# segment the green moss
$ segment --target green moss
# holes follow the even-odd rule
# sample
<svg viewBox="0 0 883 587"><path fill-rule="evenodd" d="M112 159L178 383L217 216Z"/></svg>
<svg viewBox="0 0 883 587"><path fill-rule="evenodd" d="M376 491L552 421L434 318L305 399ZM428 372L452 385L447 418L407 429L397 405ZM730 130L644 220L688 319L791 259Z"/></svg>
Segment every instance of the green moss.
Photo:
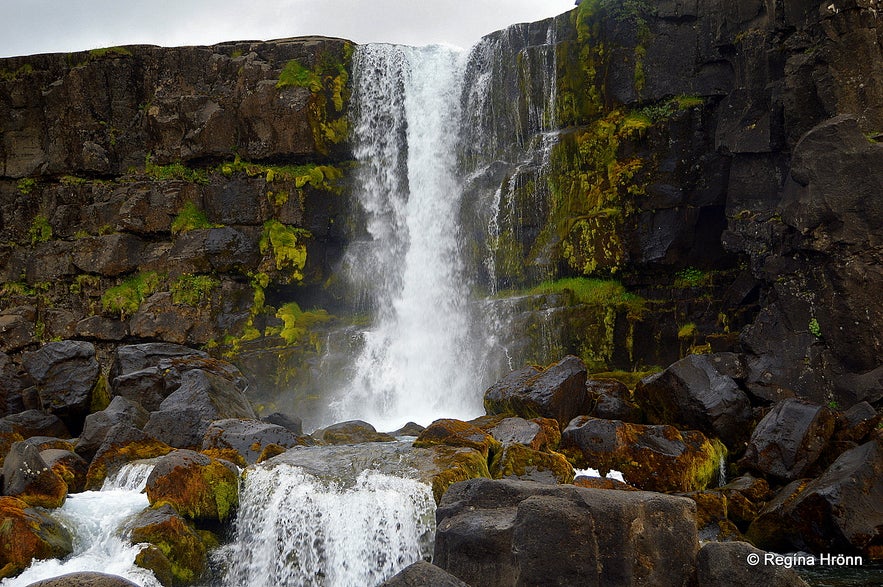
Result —
<svg viewBox="0 0 883 587"><path fill-rule="evenodd" d="M17 190L23 195L29 195L36 185L36 180L33 178L23 178L17 182Z"/></svg>
<svg viewBox="0 0 883 587"><path fill-rule="evenodd" d="M119 285L108 289L101 297L102 308L107 312L119 313L121 318L136 313L143 300L157 290L163 278L157 272L149 271L127 278Z"/></svg>
<svg viewBox="0 0 883 587"><path fill-rule="evenodd" d="M70 285L69 288L70 293L77 295L84 294L91 290L96 290L100 285L101 280L99 276L86 274L82 274L76 276Z"/></svg>
<svg viewBox="0 0 883 587"><path fill-rule="evenodd" d="M306 264L307 252L306 246L302 241L312 235L307 230L288 226L272 218L264 224L264 230L259 244L261 253L272 257L276 270L290 270L290 278L300 282L303 278L303 270Z"/></svg>
<svg viewBox="0 0 883 587"><path fill-rule="evenodd" d="M289 86L306 87L312 92L319 92L323 89L322 80L320 74L304 66L296 59L292 59L286 63L281 73L278 81L276 85L277 88L283 88Z"/></svg>
<svg viewBox="0 0 883 587"><path fill-rule="evenodd" d="M629 293L623 285L617 281L585 278L564 278L554 281L544 282L530 290L530 294L544 294L568 292L574 295L574 303L602 305L623 305L634 306L638 313L642 311L644 300L638 296Z"/></svg>
<svg viewBox="0 0 883 587"><path fill-rule="evenodd" d="M643 379L651 375L662 371L662 367L658 366L651 366L647 367L642 367L641 370L631 371L621 371L623 370L593 372L589 375L590 379L610 379L618 381L627 386L630 390L634 390L635 386Z"/></svg>
<svg viewBox="0 0 883 587"><path fill-rule="evenodd" d="M710 274L698 269L690 267L676 273L674 284L674 287L682 288L691 287L698 287L708 285L711 277Z"/></svg>
<svg viewBox="0 0 883 587"><path fill-rule="evenodd" d="M128 57L132 57L132 53L128 48L117 46L112 47L101 48L90 50L88 53L90 59L113 58Z"/></svg>
<svg viewBox="0 0 883 587"><path fill-rule="evenodd" d="M107 408L111 400L110 390L106 375L102 372L91 393L90 409L90 413L101 411Z"/></svg>
<svg viewBox="0 0 883 587"><path fill-rule="evenodd" d="M182 180L199 184L208 184L208 176L204 171L195 169L188 168L180 162L164 165L155 164L151 154L148 154L145 159L145 167L144 171L147 176L156 180Z"/></svg>
<svg viewBox="0 0 883 587"><path fill-rule="evenodd" d="M25 64L13 71L0 70L0 79L9 82L18 80L28 76L34 73L34 67L30 64Z"/></svg>
<svg viewBox="0 0 883 587"><path fill-rule="evenodd" d="M28 232L29 239L32 245L49 241L53 235L53 230L45 215L41 214L37 214L33 220Z"/></svg>
<svg viewBox="0 0 883 587"><path fill-rule="evenodd" d="M684 325L680 328L677 335L679 339L683 340L688 339L693 339L698 332L696 324L691 322Z"/></svg>
<svg viewBox="0 0 883 587"><path fill-rule="evenodd" d="M308 341L314 346L318 345L318 341L311 340L311 330L317 325L328 322L331 318L327 311L321 309L303 312L297 303L293 302L284 305L277 311L276 316L282 320L284 325L279 334L289 345Z"/></svg>
<svg viewBox="0 0 883 587"><path fill-rule="evenodd" d="M217 228L222 225L210 222L203 211L198 208L193 202L187 201L171 224L171 230L173 234L177 234L188 231L198 229Z"/></svg>
<svg viewBox="0 0 883 587"><path fill-rule="evenodd" d="M62 185L69 186L76 186L83 185L89 182L89 180L75 176L70 175L66 175L61 177L59 181Z"/></svg>
<svg viewBox="0 0 883 587"><path fill-rule="evenodd" d="M175 279L170 285L169 289L172 294L172 299L175 304L181 304L196 307L206 305L212 294L220 285L220 280L210 275L200 275L184 274Z"/></svg>
<svg viewBox="0 0 883 587"><path fill-rule="evenodd" d="M808 329L811 334L817 338L822 338L822 333L820 325L817 319L814 317L810 319L808 325Z"/></svg>

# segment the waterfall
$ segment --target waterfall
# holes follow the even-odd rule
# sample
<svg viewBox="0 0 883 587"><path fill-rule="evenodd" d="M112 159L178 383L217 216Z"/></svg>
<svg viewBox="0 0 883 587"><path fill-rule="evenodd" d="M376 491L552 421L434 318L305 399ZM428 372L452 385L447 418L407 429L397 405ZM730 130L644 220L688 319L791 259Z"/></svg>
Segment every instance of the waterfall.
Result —
<svg viewBox="0 0 883 587"><path fill-rule="evenodd" d="M24 587L34 582L73 572L91 571L107 573L122 576L144 587L161 587L159 583L150 571L136 566L134 560L141 547L129 543L121 534L121 529L127 519L149 507L148 498L142 492L152 467L150 463L135 463L124 466L115 477L107 480L100 491L90 491L69 495L61 509L52 511L52 515L70 531L73 537L73 554L62 560L55 559L36 561L20 575L0 581L1 587Z"/></svg>
<svg viewBox="0 0 883 587"><path fill-rule="evenodd" d="M304 586L366 587L380 583L411 563L431 555L431 540L434 529L435 504L430 487L414 480L391 476L370 470L361 472L354 481L320 479L293 465L277 464L271 467L257 467L248 471L241 490L241 505L237 516L234 542L218 551L214 557L228 566L225 582L229 587Z"/></svg>
<svg viewBox="0 0 883 587"><path fill-rule="evenodd" d="M375 318L373 326L363 334L363 346L349 380L332 408L331 419L362 418L382 429L393 429L410 420L426 424L441 416L469 419L481 413L482 349L479 321L471 314L469 281L464 271L459 221L462 180L457 166L461 128L460 102L466 54L450 47L434 46L417 48L387 45L359 46L354 57L354 144L359 167L356 192L366 216L368 237L350 247L347 273Z"/></svg>

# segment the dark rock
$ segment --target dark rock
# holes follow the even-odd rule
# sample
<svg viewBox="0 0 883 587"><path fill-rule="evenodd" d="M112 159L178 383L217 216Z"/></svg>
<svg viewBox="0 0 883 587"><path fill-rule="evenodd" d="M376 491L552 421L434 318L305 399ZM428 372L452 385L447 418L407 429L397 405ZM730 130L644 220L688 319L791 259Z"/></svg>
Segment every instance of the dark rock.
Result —
<svg viewBox="0 0 883 587"><path fill-rule="evenodd" d="M198 311L191 306L174 303L173 297L170 292L158 292L144 300L128 324L132 335L137 337L158 339L180 344L204 344L209 339L198 340L191 335L198 319Z"/></svg>
<svg viewBox="0 0 883 587"><path fill-rule="evenodd" d="M784 566L764 563L766 553L745 542L732 541L734 542L706 542L698 552L696 580L698 585L725 585L733 587L753 587L757 585L772 585L784 587L809 587L793 568L788 568ZM749 555L754 555L761 563L752 565L746 563Z"/></svg>
<svg viewBox="0 0 883 587"><path fill-rule="evenodd" d="M834 439L847 441L860 442L866 439L877 427L883 418L883 415L877 413L871 405L864 401L856 404L844 412L838 415L837 420L837 429L834 435Z"/></svg>
<svg viewBox="0 0 883 587"><path fill-rule="evenodd" d="M695 505L689 500L655 493L595 490L571 486L551 486L522 481L496 481L476 479L455 484L444 496L438 510L434 563L469 584L494 585L684 585L690 583L698 547L695 519Z"/></svg>
<svg viewBox="0 0 883 587"><path fill-rule="evenodd" d="M425 430L425 427L420 425L413 422L407 422L404 426L397 430L389 433L390 435L395 437L410 436L416 437Z"/></svg>
<svg viewBox="0 0 883 587"><path fill-rule="evenodd" d="M0 351L7 353L13 353L21 350L36 342L34 323L19 315L0 315Z"/></svg>
<svg viewBox="0 0 883 587"><path fill-rule="evenodd" d="M128 323L98 315L85 318L77 322L74 328L75 334L79 337L101 341L120 342L130 335Z"/></svg>
<svg viewBox="0 0 883 587"><path fill-rule="evenodd" d="M797 399L787 399L777 404L760 422L752 433L744 456L739 463L765 475L771 475L781 480L790 481L805 475L820 456L826 444L834 432L835 418L828 408Z"/></svg>
<svg viewBox="0 0 883 587"><path fill-rule="evenodd" d="M22 441L23 439L19 433L15 432L12 426L3 420L0 420L0 467L2 467L5 457L14 443Z"/></svg>
<svg viewBox="0 0 883 587"><path fill-rule="evenodd" d="M23 365L34 379L42 403L45 409L59 416L73 433L78 434L82 426L82 420L88 414L92 397L92 391L98 382L100 367L95 356L95 348L91 343L79 341L64 341L47 344L37 351L24 354L22 358Z"/></svg>
<svg viewBox="0 0 883 587"><path fill-rule="evenodd" d="M214 228L191 230L178 235L169 254L169 260L174 264L180 263L186 272L195 273L221 273L256 266L261 256L256 240L231 227Z"/></svg>
<svg viewBox="0 0 883 587"><path fill-rule="evenodd" d="M484 397L485 408L488 414L513 413L526 419L538 417L555 418L563 428L572 418L589 413L590 403L586 387L587 369L578 357L569 356L542 371L534 367L528 367L511 373L486 391Z"/></svg>
<svg viewBox="0 0 883 587"><path fill-rule="evenodd" d="M29 585L26 587L138 587L138 585L124 578L119 576L94 572L76 572L59 576L54 578L42 580Z"/></svg>
<svg viewBox="0 0 883 587"><path fill-rule="evenodd" d="M257 420L226 419L212 422L205 433L202 445L203 450L217 449L222 450L229 449L239 453L248 465L257 462L266 447L271 444L280 446L284 449L295 447L300 445L299 437L293 432L281 426L262 422Z"/></svg>
<svg viewBox="0 0 883 587"><path fill-rule="evenodd" d="M605 474L611 470L621 471L626 482L641 489L655 491L687 491L704 489L718 480L720 463L726 457L726 449L719 441L708 439L698 431L679 431L671 426L657 425L649 426L597 419L583 416L574 419L562 434L561 451L569 457L576 466L582 468L591 467Z"/></svg>
<svg viewBox="0 0 883 587"><path fill-rule="evenodd" d="M235 383L215 373L198 369L194 369L185 372L181 377L181 383L177 390L164 399L159 407L160 411L177 412L181 410L188 409L196 411L202 419L210 421L228 418L238 418L257 419L254 411Z"/></svg>
<svg viewBox="0 0 883 587"><path fill-rule="evenodd" d="M114 395L120 396L142 405L146 410L156 410L165 398L174 390L167 389L167 383L161 368L157 367L151 367L113 378L112 387Z"/></svg>
<svg viewBox="0 0 883 587"><path fill-rule="evenodd" d="M200 448L211 421L206 419L198 409L180 408L176 409L151 412L148 422L144 425L143 430L146 434L174 448L196 450Z"/></svg>
<svg viewBox="0 0 883 587"><path fill-rule="evenodd" d="M63 438L69 438L71 435L64 423L55 415L38 410L27 410L16 414L6 416L3 420L11 425L14 430L23 437L27 438L35 436L49 436Z"/></svg>
<svg viewBox="0 0 883 587"><path fill-rule="evenodd" d="M158 460L147 481L145 491L152 506L169 505L180 515L191 520L223 522L232 514L239 503L238 482L238 472L235 466L189 450L177 450Z"/></svg>
<svg viewBox="0 0 883 587"><path fill-rule="evenodd" d="M15 497L33 507L43 507L49 509L58 508L64 503L68 490L66 483L56 472L52 470L42 458L38 449L24 442L17 442L12 445L4 460L3 467L3 491L5 495Z"/></svg>
<svg viewBox="0 0 883 587"><path fill-rule="evenodd" d="M536 419L531 421L513 417L504 419L492 427L488 428L487 432L502 444L522 444L536 451L551 450L556 449L560 441L560 431L556 420L548 419Z"/></svg>
<svg viewBox="0 0 883 587"><path fill-rule="evenodd" d="M202 577L207 568L207 550L196 529L176 512L171 505L163 505L156 508L146 509L127 524L129 528L129 540L134 544L146 544L154 546L150 556L139 554L136 558L136 565L152 570L165 586L191 584Z"/></svg>
<svg viewBox="0 0 883 587"><path fill-rule="evenodd" d="M489 469L492 477L496 479L519 479L552 484L570 483L574 480L574 469L563 455L553 452L543 452L532 449L522 444L507 444L493 456Z"/></svg>
<svg viewBox="0 0 883 587"><path fill-rule="evenodd" d="M355 444L367 442L386 442L395 441L395 437L384 433L378 433L372 425L366 422L358 420L336 423L322 430L321 440L328 444Z"/></svg>
<svg viewBox="0 0 883 587"><path fill-rule="evenodd" d="M123 233L108 234L110 235L90 237L79 239L72 255L74 265L83 273L116 276L132 272L138 268L139 263L143 260L146 243L134 235Z"/></svg>
<svg viewBox="0 0 883 587"><path fill-rule="evenodd" d="M638 423L643 422L643 414L640 407L633 401L628 388L622 383L614 380L588 379L587 384L588 391L594 402L594 406L591 415L598 418Z"/></svg>
<svg viewBox="0 0 883 587"><path fill-rule="evenodd" d="M261 417L261 421L271 424L281 426L298 436L303 435L302 420L295 416L291 416L278 412L274 412L274 413Z"/></svg>
<svg viewBox="0 0 883 587"><path fill-rule="evenodd" d="M24 390L33 386L33 381L20 365L4 352L0 351L0 419L4 416L18 413L28 409L38 407L38 401L35 397L34 405L27 405L23 394Z"/></svg>
<svg viewBox="0 0 883 587"><path fill-rule="evenodd" d="M149 419L149 413L139 404L121 396L113 397L107 409L90 414L86 417L83 430L77 442L75 450L79 454L90 460L103 443L109 429L118 424L126 424L138 429L142 429Z"/></svg>
<svg viewBox="0 0 883 587"><path fill-rule="evenodd" d="M104 441L91 461L87 474L86 485L86 490L97 490L101 488L106 478L117 473L125 464L138 460L148 459L168 454L173 448L126 423L121 423L115 425L107 431Z"/></svg>
<svg viewBox="0 0 883 587"><path fill-rule="evenodd" d="M500 450L501 444L491 435L479 428L463 421L452 419L441 419L433 422L420 434L414 442L414 446L424 448L436 445L444 445L456 447L464 447L474 449L480 452L484 457L489 459Z"/></svg>
<svg viewBox="0 0 883 587"><path fill-rule="evenodd" d="M73 451L74 449L75 439L65 439L48 436L34 436L23 440L28 444L35 447L39 451L54 449L69 451Z"/></svg>
<svg viewBox="0 0 883 587"><path fill-rule="evenodd" d="M207 354L201 351L175 344L167 343L146 343L142 344L121 346L116 348L112 367L108 377L112 383L118 377L126 375L152 367L157 367L165 359L197 357L208 358Z"/></svg>
<svg viewBox="0 0 883 587"><path fill-rule="evenodd" d="M68 493L76 493L84 490L89 464L86 460L71 450L59 449L45 449L40 451L40 456L49 468L61 478L67 486Z"/></svg>
<svg viewBox="0 0 883 587"><path fill-rule="evenodd" d="M675 363L662 372L650 376L639 383L635 390L635 397L651 423L676 425L701 431L708 435L718 437L732 450L741 449L749 433L752 415L750 401L731 377L720 374L710 356L693 354Z"/></svg>
<svg viewBox="0 0 883 587"><path fill-rule="evenodd" d="M392 577L381 584L380 587L425 587L429 586L438 587L468 587L468 585L449 573L425 561L419 561L410 565Z"/></svg>
<svg viewBox="0 0 883 587"><path fill-rule="evenodd" d="M592 489L616 490L635 491L640 490L617 479L580 475L575 477L572 483L576 486Z"/></svg>
<svg viewBox="0 0 883 587"><path fill-rule="evenodd" d="M67 529L40 508L30 508L25 502L13 497L0 497L0 579L17 575L30 565L33 560L40 560L65 557L73 551L72 538Z"/></svg>

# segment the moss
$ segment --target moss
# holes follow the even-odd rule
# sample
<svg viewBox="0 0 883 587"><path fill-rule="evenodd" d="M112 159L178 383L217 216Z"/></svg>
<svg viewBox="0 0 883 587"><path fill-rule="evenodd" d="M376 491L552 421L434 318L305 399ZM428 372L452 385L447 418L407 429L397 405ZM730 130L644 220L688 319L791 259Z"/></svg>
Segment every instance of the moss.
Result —
<svg viewBox="0 0 883 587"><path fill-rule="evenodd" d="M148 154L145 159L145 164L144 171L147 176L156 180L181 180L199 184L208 184L208 176L204 171L189 168L180 162L164 165L155 164L151 154Z"/></svg>
<svg viewBox="0 0 883 587"><path fill-rule="evenodd" d="M103 373L101 373L91 393L90 406L90 413L94 413L105 409L110 405L111 397L107 376Z"/></svg>
<svg viewBox="0 0 883 587"><path fill-rule="evenodd" d="M16 498L5 496L0 498L0 579L17 575L30 565L33 560L42 559L63 558L72 552L71 536L63 527L38 510L30 510L26 503Z"/></svg>
<svg viewBox="0 0 883 587"><path fill-rule="evenodd" d="M290 271L290 280L300 281L303 279L303 270L306 264L307 252L306 246L302 241L312 235L307 230L288 226L272 218L264 224L264 230L259 244L261 253L272 257L275 268L280 271L286 270Z"/></svg>
<svg viewBox="0 0 883 587"><path fill-rule="evenodd" d="M13 71L0 70L0 80L7 81L7 82L19 80L31 75L34 73L34 67L30 64L25 64Z"/></svg>
<svg viewBox="0 0 883 587"><path fill-rule="evenodd" d="M152 550L142 551L136 558L136 564L144 568L157 571L158 576L162 577L173 585L184 585L193 583L202 576L206 569L207 557L206 546L196 529L179 517L170 516L160 522L137 527L132 531L131 538L132 542L149 544L156 548L156 552Z"/></svg>
<svg viewBox="0 0 883 587"><path fill-rule="evenodd" d="M696 324L691 322L683 325L680 328L677 335L679 339L683 340L688 339L693 339L696 335L698 331Z"/></svg>
<svg viewBox="0 0 883 587"><path fill-rule="evenodd" d="M448 447L437 447L433 448L436 452L435 464L440 468L440 472L434 475L431 480L433 495L437 504L441 502L443 495L451 485L457 482L480 477L491 478L486 457L476 450L467 448L453 450Z"/></svg>
<svg viewBox="0 0 883 587"><path fill-rule="evenodd" d="M133 314L137 311L144 299L157 290L163 278L157 272L149 271L125 279L120 285L110 288L102 295L101 300L103 311L120 314L121 318Z"/></svg>
<svg viewBox="0 0 883 587"><path fill-rule="evenodd" d="M537 474L548 473L559 483L565 484L573 481L575 474L573 468L563 455L555 452L541 452L520 444L512 444L504 447L492 460L489 470L493 478L497 479L517 477L530 477Z"/></svg>
<svg viewBox="0 0 883 587"><path fill-rule="evenodd" d="M711 274L692 267L690 267L677 272L675 277L674 286L680 288L705 286L709 284L711 280Z"/></svg>
<svg viewBox="0 0 883 587"><path fill-rule="evenodd" d="M36 180L32 178L23 178L17 182L17 188L19 192L23 195L29 195L36 186Z"/></svg>
<svg viewBox="0 0 883 587"><path fill-rule="evenodd" d="M502 447L501 443L488 433L470 423L452 419L441 419L435 421L422 432L414 442L414 448L426 448L438 445L443 445L455 447L464 447L479 451L487 459L492 458Z"/></svg>
<svg viewBox="0 0 883 587"><path fill-rule="evenodd" d="M212 294L221 284L220 280L215 277L208 275L200 275L184 274L175 279L169 286L172 297L173 303L187 305L194 307L198 307L206 305Z"/></svg>
<svg viewBox="0 0 883 587"><path fill-rule="evenodd" d="M285 64L276 85L277 88L283 88L289 86L306 87L312 92L317 92L321 91L323 87L321 78L319 73L307 68L296 59L292 59Z"/></svg>
<svg viewBox="0 0 883 587"><path fill-rule="evenodd" d="M221 225L210 222L203 211L198 208L194 203L187 201L184 205L171 224L171 233L176 234L188 231L198 229L217 228Z"/></svg>
<svg viewBox="0 0 883 587"><path fill-rule="evenodd" d="M547 281L531 289L528 293L535 294L570 293L573 297L573 303L606 306L625 306L632 312L635 317L640 317L644 311L645 300L639 296L628 292L619 281L585 278L578 277L576 278L564 278L554 281Z"/></svg>
<svg viewBox="0 0 883 587"><path fill-rule="evenodd" d="M29 239L32 245L49 241L53 235L53 230L45 215L41 214L37 214L33 220L28 232Z"/></svg>
<svg viewBox="0 0 883 587"><path fill-rule="evenodd" d="M277 311L276 316L282 320L284 325L279 334L288 345L308 343L314 347L318 347L318 341L312 339L311 330L317 325L328 322L331 318L327 311L321 309L306 312L302 311L297 303L292 302L284 305Z"/></svg>
<svg viewBox="0 0 883 587"><path fill-rule="evenodd" d="M196 464L189 467L178 467L166 475L153 480L146 490L152 507L159 507L169 505L181 515L192 520L225 521L239 504L238 477L226 464L212 458L206 465Z"/></svg>
<svg viewBox="0 0 883 587"><path fill-rule="evenodd" d="M133 461L150 459L166 455L175 449L158 440L151 439L111 446L97 454L90 464L86 477L86 488L90 490L99 490L108 474L108 468L115 469L125 464Z"/></svg>
<svg viewBox="0 0 883 587"><path fill-rule="evenodd" d="M133 55L131 51L125 47L115 46L113 47L101 48L90 50L88 53L90 59L115 58L128 57L132 57Z"/></svg>

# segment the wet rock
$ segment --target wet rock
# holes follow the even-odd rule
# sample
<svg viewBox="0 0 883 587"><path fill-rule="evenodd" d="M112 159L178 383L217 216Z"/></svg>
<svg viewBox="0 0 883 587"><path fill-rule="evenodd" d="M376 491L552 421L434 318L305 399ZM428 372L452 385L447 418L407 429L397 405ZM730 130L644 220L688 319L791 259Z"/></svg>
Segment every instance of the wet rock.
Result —
<svg viewBox="0 0 883 587"><path fill-rule="evenodd" d="M138 585L122 577L114 575L92 572L76 572L59 576L54 578L42 580L29 585L26 587L138 587Z"/></svg>
<svg viewBox="0 0 883 587"><path fill-rule="evenodd" d="M650 423L675 425L689 429L698 429L707 435L719 437L731 450L741 449L748 437L752 416L750 400L732 378L719 372L711 356L693 354L675 363L666 369L643 380L635 388L635 400L641 405Z"/></svg>
<svg viewBox="0 0 883 587"><path fill-rule="evenodd" d="M271 424L281 426L292 432L297 436L303 435L302 420L296 416L292 416L278 412L274 412L274 413L261 417L261 421Z"/></svg>
<svg viewBox="0 0 883 587"><path fill-rule="evenodd" d="M129 540L134 544L149 544L148 548L140 552L135 561L137 565L150 570L159 578L161 583L166 586L191 584L203 576L207 567L207 549L195 527L179 515L169 504L158 507L146 509L129 523Z"/></svg>
<svg viewBox="0 0 883 587"><path fill-rule="evenodd" d="M149 417L149 413L139 404L121 396L115 396L104 410L90 414L86 417L83 429L75 448L76 452L88 459L92 458L103 443L108 432L112 427L118 424L126 424L139 429L143 428Z"/></svg>
<svg viewBox="0 0 883 587"><path fill-rule="evenodd" d="M575 477L572 483L576 486L592 489L618 490L633 491L638 491L638 489L617 479L597 477L593 477L582 475Z"/></svg>
<svg viewBox="0 0 883 587"><path fill-rule="evenodd" d="M757 585L772 585L784 587L808 587L807 583L801 578L794 569L779 565L768 565L763 563L766 553L745 542L733 541L729 542L706 542L698 552L696 579L698 585L725 585L733 587L753 587ZM756 565L745 564L751 554L761 563Z"/></svg>
<svg viewBox="0 0 883 587"><path fill-rule="evenodd" d="M433 563L471 585L546 585L550 580L567 585L685 585L691 582L698 545L695 521L695 505L689 500L654 493L596 490L564 485L552 486L522 481L474 479L457 484L446 493L437 511L438 526Z"/></svg>
<svg viewBox="0 0 883 587"><path fill-rule="evenodd" d="M174 450L170 446L125 423L121 423L112 427L107 433L103 442L91 462L87 473L86 490L97 490L101 488L105 478L118 472L120 468L129 462L163 456Z"/></svg>
<svg viewBox="0 0 883 587"><path fill-rule="evenodd" d="M700 539L717 541L741 539L741 534L737 526L729 519L728 508L728 498L724 493L713 490L706 490L679 494L692 500L696 503L697 513L697 523Z"/></svg>
<svg viewBox="0 0 883 587"><path fill-rule="evenodd" d="M49 468L61 478L67 486L68 493L75 493L83 491L85 487L86 476L88 471L89 463L79 455L71 450L57 449L46 449L39 452L40 456Z"/></svg>
<svg viewBox="0 0 883 587"><path fill-rule="evenodd" d="M643 422L643 414L639 405L634 402L628 387L624 384L615 380L599 379L588 379L587 388L594 404L591 415L598 418L639 423Z"/></svg>
<svg viewBox="0 0 883 587"><path fill-rule="evenodd" d="M647 426L592 418L583 416L574 419L562 434L561 450L580 468L592 467L604 474L611 470L621 470L626 482L644 490L659 491L687 491L704 489L718 480L720 463L726 455L726 448L716 439L709 440L698 431L679 431L674 427L661 425Z"/></svg>
<svg viewBox="0 0 883 587"><path fill-rule="evenodd" d="M877 413L869 403L863 401L856 404L844 412L837 416L836 431L834 435L834 439L844 441L862 442L875 430L883 418L883 415Z"/></svg>
<svg viewBox="0 0 883 587"><path fill-rule="evenodd" d="M578 357L569 356L542 371L535 367L528 367L512 372L486 391L484 397L484 405L488 414L512 413L527 419L538 417L555 418L563 428L575 417L589 412L591 406L586 388L587 369Z"/></svg>
<svg viewBox="0 0 883 587"><path fill-rule="evenodd" d="M28 507L27 503L13 497L0 497L0 579L18 575L35 560L62 558L73 552L71 534L59 523L53 519L44 510Z"/></svg>
<svg viewBox="0 0 883 587"><path fill-rule="evenodd" d="M119 396L140 404L147 410L157 410L162 402L173 390L168 388L162 369L158 367L151 367L116 377L112 381L112 389L115 396Z"/></svg>
<svg viewBox="0 0 883 587"><path fill-rule="evenodd" d="M528 480L543 483L569 483L573 481L574 475L573 468L564 456L558 453L537 451L521 444L505 444L499 452L495 454L489 468L492 477L496 479L517 479Z"/></svg>
<svg viewBox="0 0 883 587"><path fill-rule="evenodd" d="M424 587L428 586L439 587L468 587L468 585L452 575L426 561L419 561L410 565L392 577L381 584L380 587Z"/></svg>
<svg viewBox="0 0 883 587"><path fill-rule="evenodd" d="M72 254L73 263L81 273L96 274L113 277L134 271L138 268L139 263L143 260L146 243L141 239L131 234L123 233L116 233L107 235L82 238L77 240L77 245Z"/></svg>
<svg viewBox="0 0 883 587"><path fill-rule="evenodd" d="M17 442L12 445L4 460L3 467L3 491L5 495L15 497L31 506L52 509L60 507L66 499L68 488L64 480L43 460L38 449L24 442Z"/></svg>
<svg viewBox="0 0 883 587"><path fill-rule="evenodd" d="M210 425L211 421L203 417L202 413L198 409L183 408L185 409L155 411L151 413L147 423L142 427L145 434L149 435L174 448L198 450L201 446L206 433Z"/></svg>
<svg viewBox="0 0 883 587"><path fill-rule="evenodd" d="M413 422L407 422L404 426L397 430L389 433L391 435L395 437L410 436L416 437L425 430L425 427L420 425Z"/></svg>
<svg viewBox="0 0 883 587"><path fill-rule="evenodd" d="M740 464L759 472L786 481L790 481L806 475L821 454L826 444L834 432L835 418L829 409L806 401L791 398L778 403L759 423L751 435L744 457L740 460Z"/></svg>
<svg viewBox="0 0 883 587"><path fill-rule="evenodd" d="M189 450L177 450L159 459L147 480L145 491L152 506L157 507L168 504L182 516L191 520L223 522L232 514L239 502L238 485L238 470L232 465Z"/></svg>
<svg viewBox="0 0 883 587"><path fill-rule="evenodd" d="M490 458L501 448L501 444L491 435L469 423L453 419L441 419L435 421L422 432L413 443L415 447L424 448L436 445L471 448L478 451L486 458Z"/></svg>
<svg viewBox="0 0 883 587"><path fill-rule="evenodd" d="M883 500L883 450L877 441L871 441L844 453L816 480L798 480L785 487L769 502L749 528L748 537L761 548L783 552L793 549L821 553L857 551L871 553L873 544L879 544L883 536L883 510L879 507Z"/></svg>
<svg viewBox="0 0 883 587"><path fill-rule="evenodd" d="M270 445L278 445L282 450L300 445L299 437L288 429L278 425L261 422L257 420L226 419L212 422L205 434L202 444L202 450L207 451L214 449L221 450L231 449L240 455L246 463L251 464L257 462L266 447Z"/></svg>
<svg viewBox="0 0 883 587"><path fill-rule="evenodd" d="M26 411L7 416L2 420L10 424L13 430L24 438L28 438L36 436L49 436L63 438L70 438L70 433L67 427L56 415L38 410L26 410Z"/></svg>
<svg viewBox="0 0 883 587"><path fill-rule="evenodd" d="M327 444L355 444L369 442L386 442L395 441L395 437L391 435L383 433L378 433L372 425L366 422L358 420L354 420L335 424L323 429L320 439Z"/></svg>
<svg viewBox="0 0 883 587"><path fill-rule="evenodd" d="M82 426L82 421L89 412L93 390L98 382L100 368L95 356L95 348L91 343L79 341L61 341L47 344L37 351L23 354L22 363L36 382L36 388L44 408L61 418L72 432L78 434Z"/></svg>
<svg viewBox="0 0 883 587"><path fill-rule="evenodd" d="M487 429L487 432L502 444L522 444L536 451L555 450L560 442L560 430L557 421L552 419L537 418L533 420L527 420L520 418L505 418L497 424Z"/></svg>

